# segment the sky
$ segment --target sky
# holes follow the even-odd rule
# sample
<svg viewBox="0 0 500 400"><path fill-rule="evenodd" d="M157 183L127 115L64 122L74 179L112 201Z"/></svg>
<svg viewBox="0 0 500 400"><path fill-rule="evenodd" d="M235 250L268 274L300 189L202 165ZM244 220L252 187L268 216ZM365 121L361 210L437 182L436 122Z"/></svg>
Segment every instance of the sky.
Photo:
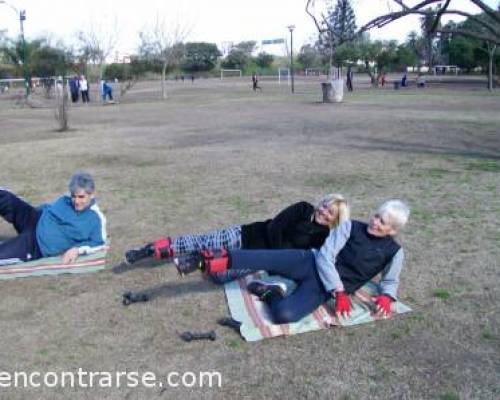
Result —
<svg viewBox="0 0 500 400"><path fill-rule="evenodd" d="M293 36L295 52L302 45L311 41L317 35L313 21L305 12L306 0L142 0L138 1L94 0L77 1L73 0L0 0L10 5L0 4L0 31L7 29L6 35L13 37L19 34L19 17L12 8L27 11L24 27L26 37L33 39L40 36L51 36L54 42L61 38L66 44L74 43L77 31L93 29L101 33L118 32L117 51L124 54L135 54L139 42L138 33L146 28L151 27L158 16L172 26L176 25L189 32L183 42L202 41L216 43L219 47L228 42L236 43L247 40L261 41L267 39L285 38L289 40L290 34L286 26L295 25ZM418 17L407 17L382 29L375 29L370 32L372 38L403 41L411 30L418 30ZM359 27L378 15L389 11L389 5L394 3L388 0L352 0ZM476 12L478 10L469 0L452 0L453 8ZM491 6L497 6L498 0L486 1ZM263 51L274 52L272 47L263 47ZM324 0L316 0L317 6L325 4ZM408 5L417 2L407 0Z"/></svg>

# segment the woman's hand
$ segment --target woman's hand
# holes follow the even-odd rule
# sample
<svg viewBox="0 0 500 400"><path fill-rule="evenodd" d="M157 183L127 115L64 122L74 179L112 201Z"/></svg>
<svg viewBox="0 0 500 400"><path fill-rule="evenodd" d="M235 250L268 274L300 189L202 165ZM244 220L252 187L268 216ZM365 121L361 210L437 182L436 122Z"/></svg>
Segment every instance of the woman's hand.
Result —
<svg viewBox="0 0 500 400"><path fill-rule="evenodd" d="M342 317L346 318L351 316L351 312L350 299L349 295L344 291L337 291L335 292L334 293L336 298L336 302L335 311L337 318Z"/></svg>
<svg viewBox="0 0 500 400"><path fill-rule="evenodd" d="M78 248L76 247L72 247L74 248L71 248L64 253L62 257L62 260L64 264L69 264L74 262L77 258L79 254Z"/></svg>

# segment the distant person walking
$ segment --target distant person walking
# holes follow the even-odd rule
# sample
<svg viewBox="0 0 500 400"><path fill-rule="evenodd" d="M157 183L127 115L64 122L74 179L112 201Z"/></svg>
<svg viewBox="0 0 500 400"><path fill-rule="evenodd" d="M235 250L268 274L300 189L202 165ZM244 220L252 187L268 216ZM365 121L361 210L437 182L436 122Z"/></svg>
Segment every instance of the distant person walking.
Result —
<svg viewBox="0 0 500 400"><path fill-rule="evenodd" d="M353 90L353 73L352 68L353 67L349 66L347 72L347 78L346 85L349 92L352 92Z"/></svg>
<svg viewBox="0 0 500 400"><path fill-rule="evenodd" d="M74 76L69 82L71 98L73 103L75 103L78 101L79 95L79 80L77 76Z"/></svg>
<svg viewBox="0 0 500 400"><path fill-rule="evenodd" d="M253 91L256 91L258 88L261 92L262 90L262 89L258 84L258 77L256 73L254 72L252 75L252 81Z"/></svg>
<svg viewBox="0 0 500 400"><path fill-rule="evenodd" d="M406 80L407 82L407 75L405 72L401 80L401 85L402 87L406 87L407 85Z"/></svg>
<svg viewBox="0 0 500 400"><path fill-rule="evenodd" d="M82 98L82 102L85 103L89 103L89 89L88 82L85 77L84 75L81 75L79 83L80 90Z"/></svg>

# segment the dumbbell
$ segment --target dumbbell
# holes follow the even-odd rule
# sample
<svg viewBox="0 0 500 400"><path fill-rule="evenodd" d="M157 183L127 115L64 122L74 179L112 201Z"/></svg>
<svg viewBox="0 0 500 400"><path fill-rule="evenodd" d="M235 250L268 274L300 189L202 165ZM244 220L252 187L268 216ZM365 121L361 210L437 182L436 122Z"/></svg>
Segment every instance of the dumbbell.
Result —
<svg viewBox="0 0 500 400"><path fill-rule="evenodd" d="M215 331L211 330L213 331L197 333L188 331L183 333L180 335L181 339L187 342L190 342L194 340L208 340L215 341L216 339L216 335Z"/></svg>

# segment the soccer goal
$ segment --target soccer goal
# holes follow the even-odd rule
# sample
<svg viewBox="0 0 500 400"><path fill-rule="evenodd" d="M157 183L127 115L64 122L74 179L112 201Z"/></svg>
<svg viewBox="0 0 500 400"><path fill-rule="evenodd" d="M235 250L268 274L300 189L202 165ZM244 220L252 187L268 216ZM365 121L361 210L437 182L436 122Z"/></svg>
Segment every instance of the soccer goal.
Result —
<svg viewBox="0 0 500 400"><path fill-rule="evenodd" d="M319 76L324 74L324 69L320 68L306 68L305 71L305 75L308 76Z"/></svg>
<svg viewBox="0 0 500 400"><path fill-rule="evenodd" d="M288 68L279 68L278 71L278 81L281 86L282 79L283 80L287 79L286 80L289 86L291 81L290 69Z"/></svg>
<svg viewBox="0 0 500 400"><path fill-rule="evenodd" d="M221 73L220 78L222 80L225 78L238 77L242 78L242 70L240 69L221 69L220 72Z"/></svg>

